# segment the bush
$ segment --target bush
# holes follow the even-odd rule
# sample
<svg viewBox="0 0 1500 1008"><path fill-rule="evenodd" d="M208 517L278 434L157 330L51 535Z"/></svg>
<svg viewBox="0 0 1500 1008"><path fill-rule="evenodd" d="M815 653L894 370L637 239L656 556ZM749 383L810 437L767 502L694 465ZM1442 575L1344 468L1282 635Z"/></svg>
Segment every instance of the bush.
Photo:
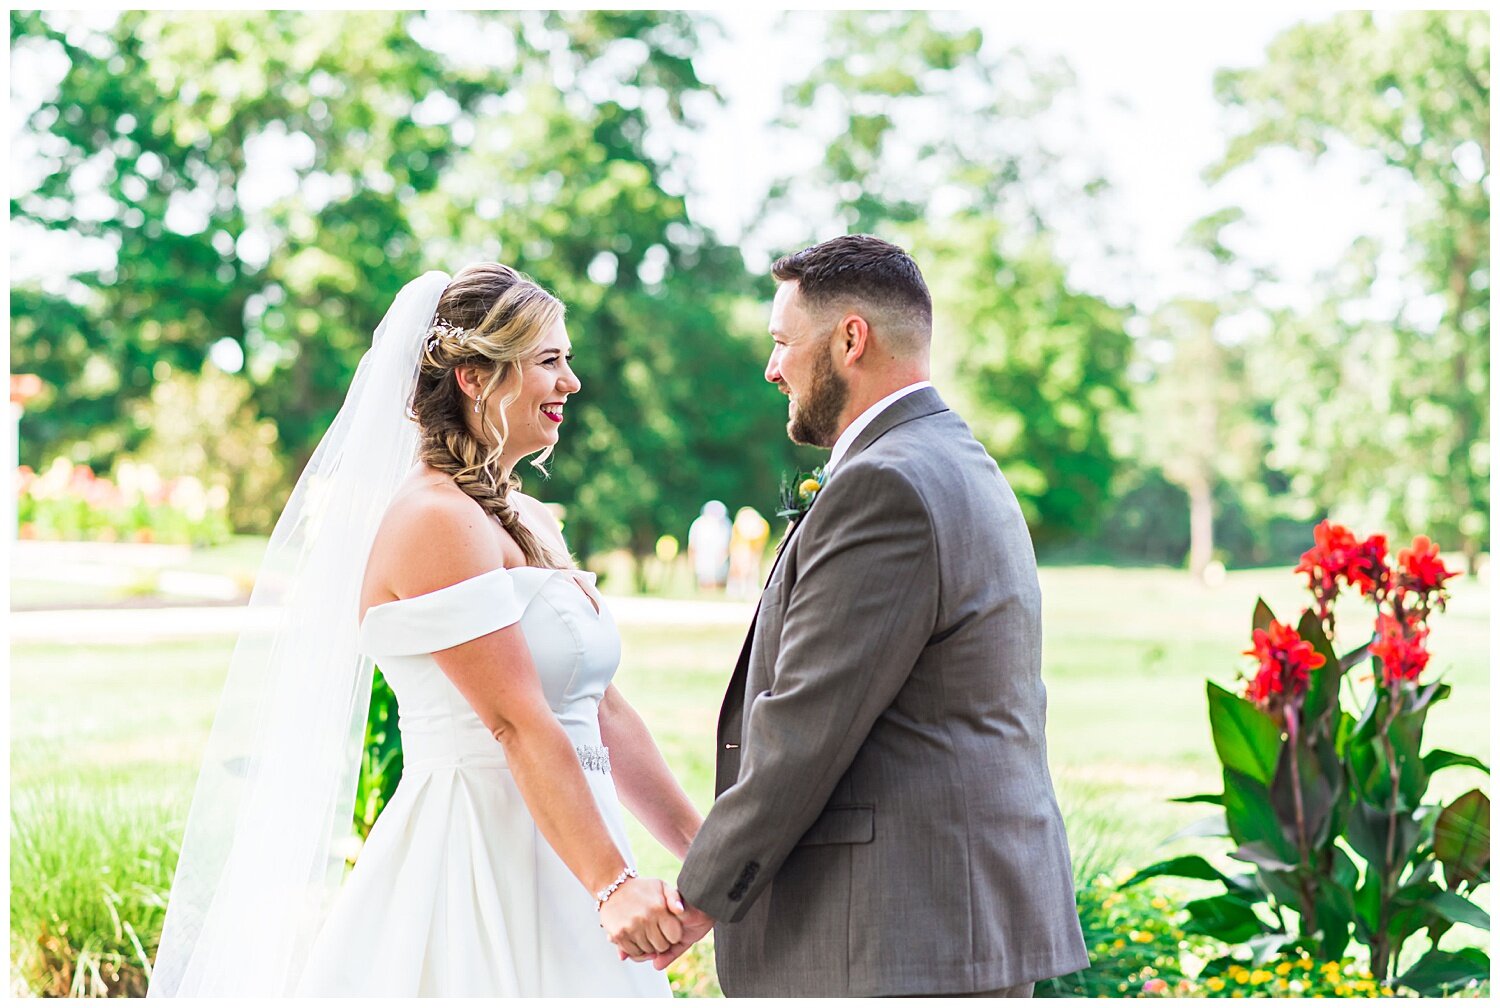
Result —
<svg viewBox="0 0 1500 1008"><path fill-rule="evenodd" d="M1351 956L1337 961L1318 962L1299 951L1250 968L1235 963L1222 972L1207 971L1192 991L1207 997L1392 997L1395 993L1392 989L1379 983L1365 966L1359 966Z"/></svg>
<svg viewBox="0 0 1500 1008"><path fill-rule="evenodd" d="M199 546L220 544L229 538L228 493L223 486L206 487L193 475L164 480L153 467L124 460L117 463L114 480L96 475L89 467L58 457L40 475L23 466L18 469L17 517L20 538L77 541L121 541L175 543Z"/></svg>
<svg viewBox="0 0 1500 1008"><path fill-rule="evenodd" d="M1092 964L1086 970L1037 983L1033 996L1054 998L1135 996L1148 987L1183 994L1191 985L1190 974L1220 951L1213 944L1186 934L1182 927L1186 914L1179 901L1165 890L1141 886L1122 891L1115 888L1107 876L1100 875L1078 887L1076 897L1080 921Z"/></svg>
<svg viewBox="0 0 1500 1008"><path fill-rule="evenodd" d="M16 798L12 813L11 848L11 952L15 984L40 996L144 996L149 981L151 962L160 939L180 828L172 809L119 788L104 792L61 784Z"/></svg>
<svg viewBox="0 0 1500 1008"><path fill-rule="evenodd" d="M1210 972L1236 976L1246 971L1238 950L1248 949L1251 975L1265 974L1264 963L1289 951L1340 964L1351 941L1368 949L1369 970L1382 986L1434 995L1488 978L1490 961L1483 948L1438 949L1437 942L1459 924L1488 930L1489 914L1471 898L1489 879L1489 799L1477 788L1445 804L1429 799L1432 774L1449 767L1489 768L1475 757L1423 745L1427 714L1452 688L1428 674L1429 617L1446 606L1449 578L1435 543L1420 535L1389 564L1385 536L1356 537L1347 528L1323 521L1295 573L1306 574L1315 605L1293 623L1280 623L1262 600L1252 615L1254 668L1242 696L1208 682L1210 730L1223 768L1224 792L1180 799L1220 806L1197 834L1230 837L1236 846L1230 856L1251 870L1229 875L1198 855L1176 857L1144 868L1128 884L1165 875L1220 883L1222 893L1190 903L1188 929L1236 947L1235 957L1210 964ZM1376 607L1373 636L1343 656L1334 649L1334 603L1341 592L1356 591ZM1432 948L1404 971L1397 968L1404 944L1424 930ZM1353 672L1367 662L1372 666L1363 700ZM1353 711L1343 708L1346 684L1354 694Z"/></svg>
<svg viewBox="0 0 1500 1008"><path fill-rule="evenodd" d="M269 533L291 489L287 461L282 457L275 423L258 415L254 402L252 385L243 376L226 374L211 364L205 364L200 374L179 370L153 385L149 401L136 406L132 421L147 435L133 456L165 473L195 474L206 484L226 488L228 499L228 520L236 532Z"/></svg>

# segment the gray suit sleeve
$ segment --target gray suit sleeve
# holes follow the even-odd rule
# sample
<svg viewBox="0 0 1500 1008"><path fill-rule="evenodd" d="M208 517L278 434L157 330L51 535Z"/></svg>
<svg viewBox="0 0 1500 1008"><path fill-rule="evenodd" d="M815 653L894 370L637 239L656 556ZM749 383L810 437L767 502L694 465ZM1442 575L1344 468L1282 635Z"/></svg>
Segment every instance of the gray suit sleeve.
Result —
<svg viewBox="0 0 1500 1008"><path fill-rule="evenodd" d="M686 900L720 921L740 920L820 813L879 717L899 693L933 631L938 603L937 557L930 515L918 491L900 470L855 458L831 480L800 531L797 547L798 569L784 613L772 688L747 705L740 779L715 802L689 851L677 883Z"/></svg>

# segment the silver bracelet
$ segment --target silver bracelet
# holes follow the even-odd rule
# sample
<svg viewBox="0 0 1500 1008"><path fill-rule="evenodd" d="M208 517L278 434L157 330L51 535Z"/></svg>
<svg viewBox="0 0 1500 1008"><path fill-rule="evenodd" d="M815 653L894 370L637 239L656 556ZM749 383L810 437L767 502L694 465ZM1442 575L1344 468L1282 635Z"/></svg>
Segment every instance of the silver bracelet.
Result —
<svg viewBox="0 0 1500 1008"><path fill-rule="evenodd" d="M634 868L627 867L608 887L596 893L596 912L600 911L605 903L621 885L629 879L640 877Z"/></svg>

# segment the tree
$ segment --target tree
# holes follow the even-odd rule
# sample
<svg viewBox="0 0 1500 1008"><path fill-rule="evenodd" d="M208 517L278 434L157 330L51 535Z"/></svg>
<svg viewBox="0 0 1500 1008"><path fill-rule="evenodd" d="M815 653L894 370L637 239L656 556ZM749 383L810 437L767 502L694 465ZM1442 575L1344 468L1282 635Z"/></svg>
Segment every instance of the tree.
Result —
<svg viewBox="0 0 1500 1008"><path fill-rule="evenodd" d="M1487 12L1433 12L1380 16L1353 12L1291 29L1274 39L1260 67L1221 72L1215 82L1219 100L1236 113L1239 125L1209 177L1220 178L1276 147L1290 148L1316 161L1336 149L1361 151L1374 174L1403 183L1409 224L1403 263L1393 270L1375 238L1360 237L1330 275L1329 300L1308 314L1279 316L1273 353L1277 372L1290 377L1276 406L1277 458L1312 503L1345 511L1367 526L1393 526L1400 536L1422 531L1461 546L1471 565L1488 542L1489 248L1489 20ZM1400 291L1400 308L1393 313L1381 304L1391 291Z"/></svg>
<svg viewBox="0 0 1500 1008"><path fill-rule="evenodd" d="M544 494L566 505L569 540L580 556L622 545L643 561L663 530L683 535L707 497L769 509L780 470L789 466L784 399L762 379L765 323L740 256L692 220L667 155L693 122L685 111L711 95L686 56L696 50L697 21L679 13L581 11L513 15L518 36L536 40L536 57L523 68L506 100L482 103L473 120L474 142L458 161L432 212L434 233L448 233L456 258L500 257L531 274L565 300L582 388L568 414L574 427L557 452ZM558 91L557 79L578 81L578 89Z"/></svg>
<svg viewBox="0 0 1500 1008"><path fill-rule="evenodd" d="M14 43L62 51L69 66L58 88L31 116L30 129L45 134L50 173L39 187L12 200L14 218L105 242L116 251L112 266L76 274L67 296L24 290L12 305L14 366L41 374L67 408L35 411L22 437L50 448L66 444L96 464L139 444L148 433L130 424L130 404L146 399L154 383L175 371L197 374L217 342L230 341L244 357L260 413L276 421L283 451L299 469L336 410L355 364L396 288L422 270L425 258L404 209L412 198L433 188L452 151L446 131L421 122L416 107L439 88L456 102L470 105L499 82L492 72L467 78L447 72L440 57L411 39L411 13L361 13L357 32L346 15L311 15L281 11L254 15L126 11L106 30L83 29L56 13L12 13ZM252 199L251 184L265 177L268 160L292 160L290 193Z"/></svg>
<svg viewBox="0 0 1500 1008"><path fill-rule="evenodd" d="M803 129L806 122L827 124L821 164L778 183L770 207L802 221L810 242L844 230L878 232L906 245L923 267L935 299L934 373L1009 478L1038 542L1068 538L1091 528L1102 510L1117 464L1105 432L1107 418L1129 407L1124 374L1131 344L1123 328L1127 310L1075 288L1054 246L1049 223L1067 213L1089 214L1106 184L1081 156L1066 158L1042 140L1039 127L1072 83L1071 72L1059 60L1042 65L1021 52L987 53L980 30L914 11L833 14L824 24L824 59L787 96Z"/></svg>
<svg viewBox="0 0 1500 1008"><path fill-rule="evenodd" d="M1243 348L1224 344L1216 331L1224 313L1221 306L1211 301L1182 299L1166 304L1151 315L1146 343L1168 358L1156 367L1154 377L1138 391L1137 457L1157 467L1165 477L1187 495L1189 502L1189 571L1200 580L1214 556L1215 492L1220 483L1236 476L1244 464L1244 456L1258 446L1257 429L1249 421L1245 391Z"/></svg>
<svg viewBox="0 0 1500 1008"><path fill-rule="evenodd" d="M109 269L79 272L66 294L23 289L12 301L16 367L42 374L68 408L30 411L23 434L29 454L62 449L96 465L141 446L149 432L133 420L155 384L174 374L198 375L209 356L242 356L257 413L274 421L289 475L297 472L328 425L381 315L401 284L429 268L497 257L530 273L567 302L584 386L544 495L565 505L574 546L582 554L623 545L644 556L663 529L684 531L706 495L768 506L785 459L784 401L759 378L763 364L743 261L689 218L679 160L691 108L711 107L717 96L699 81L691 59L701 21L682 12L566 12L189 14L129 11L105 29L84 29L58 14L14 14L15 43L61 52L68 72L29 121L54 169L41 186L13 201L16 218L108 242L117 252Z"/></svg>

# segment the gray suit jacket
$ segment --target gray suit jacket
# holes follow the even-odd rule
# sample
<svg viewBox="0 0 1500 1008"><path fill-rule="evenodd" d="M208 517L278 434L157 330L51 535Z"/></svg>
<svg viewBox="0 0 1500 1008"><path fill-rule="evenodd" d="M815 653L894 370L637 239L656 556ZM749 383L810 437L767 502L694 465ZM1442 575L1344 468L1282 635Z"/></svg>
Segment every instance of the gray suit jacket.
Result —
<svg viewBox="0 0 1500 1008"><path fill-rule="evenodd" d="M717 919L716 956L722 989L733 996L852 996L960 993L997 989L1069 973L1089 965L1075 906L1069 851L1046 760L1039 590L1031 541L1013 493L991 458L934 390L924 388L893 403L862 432L779 553L721 710L715 803L687 856L678 884L685 898Z"/></svg>

